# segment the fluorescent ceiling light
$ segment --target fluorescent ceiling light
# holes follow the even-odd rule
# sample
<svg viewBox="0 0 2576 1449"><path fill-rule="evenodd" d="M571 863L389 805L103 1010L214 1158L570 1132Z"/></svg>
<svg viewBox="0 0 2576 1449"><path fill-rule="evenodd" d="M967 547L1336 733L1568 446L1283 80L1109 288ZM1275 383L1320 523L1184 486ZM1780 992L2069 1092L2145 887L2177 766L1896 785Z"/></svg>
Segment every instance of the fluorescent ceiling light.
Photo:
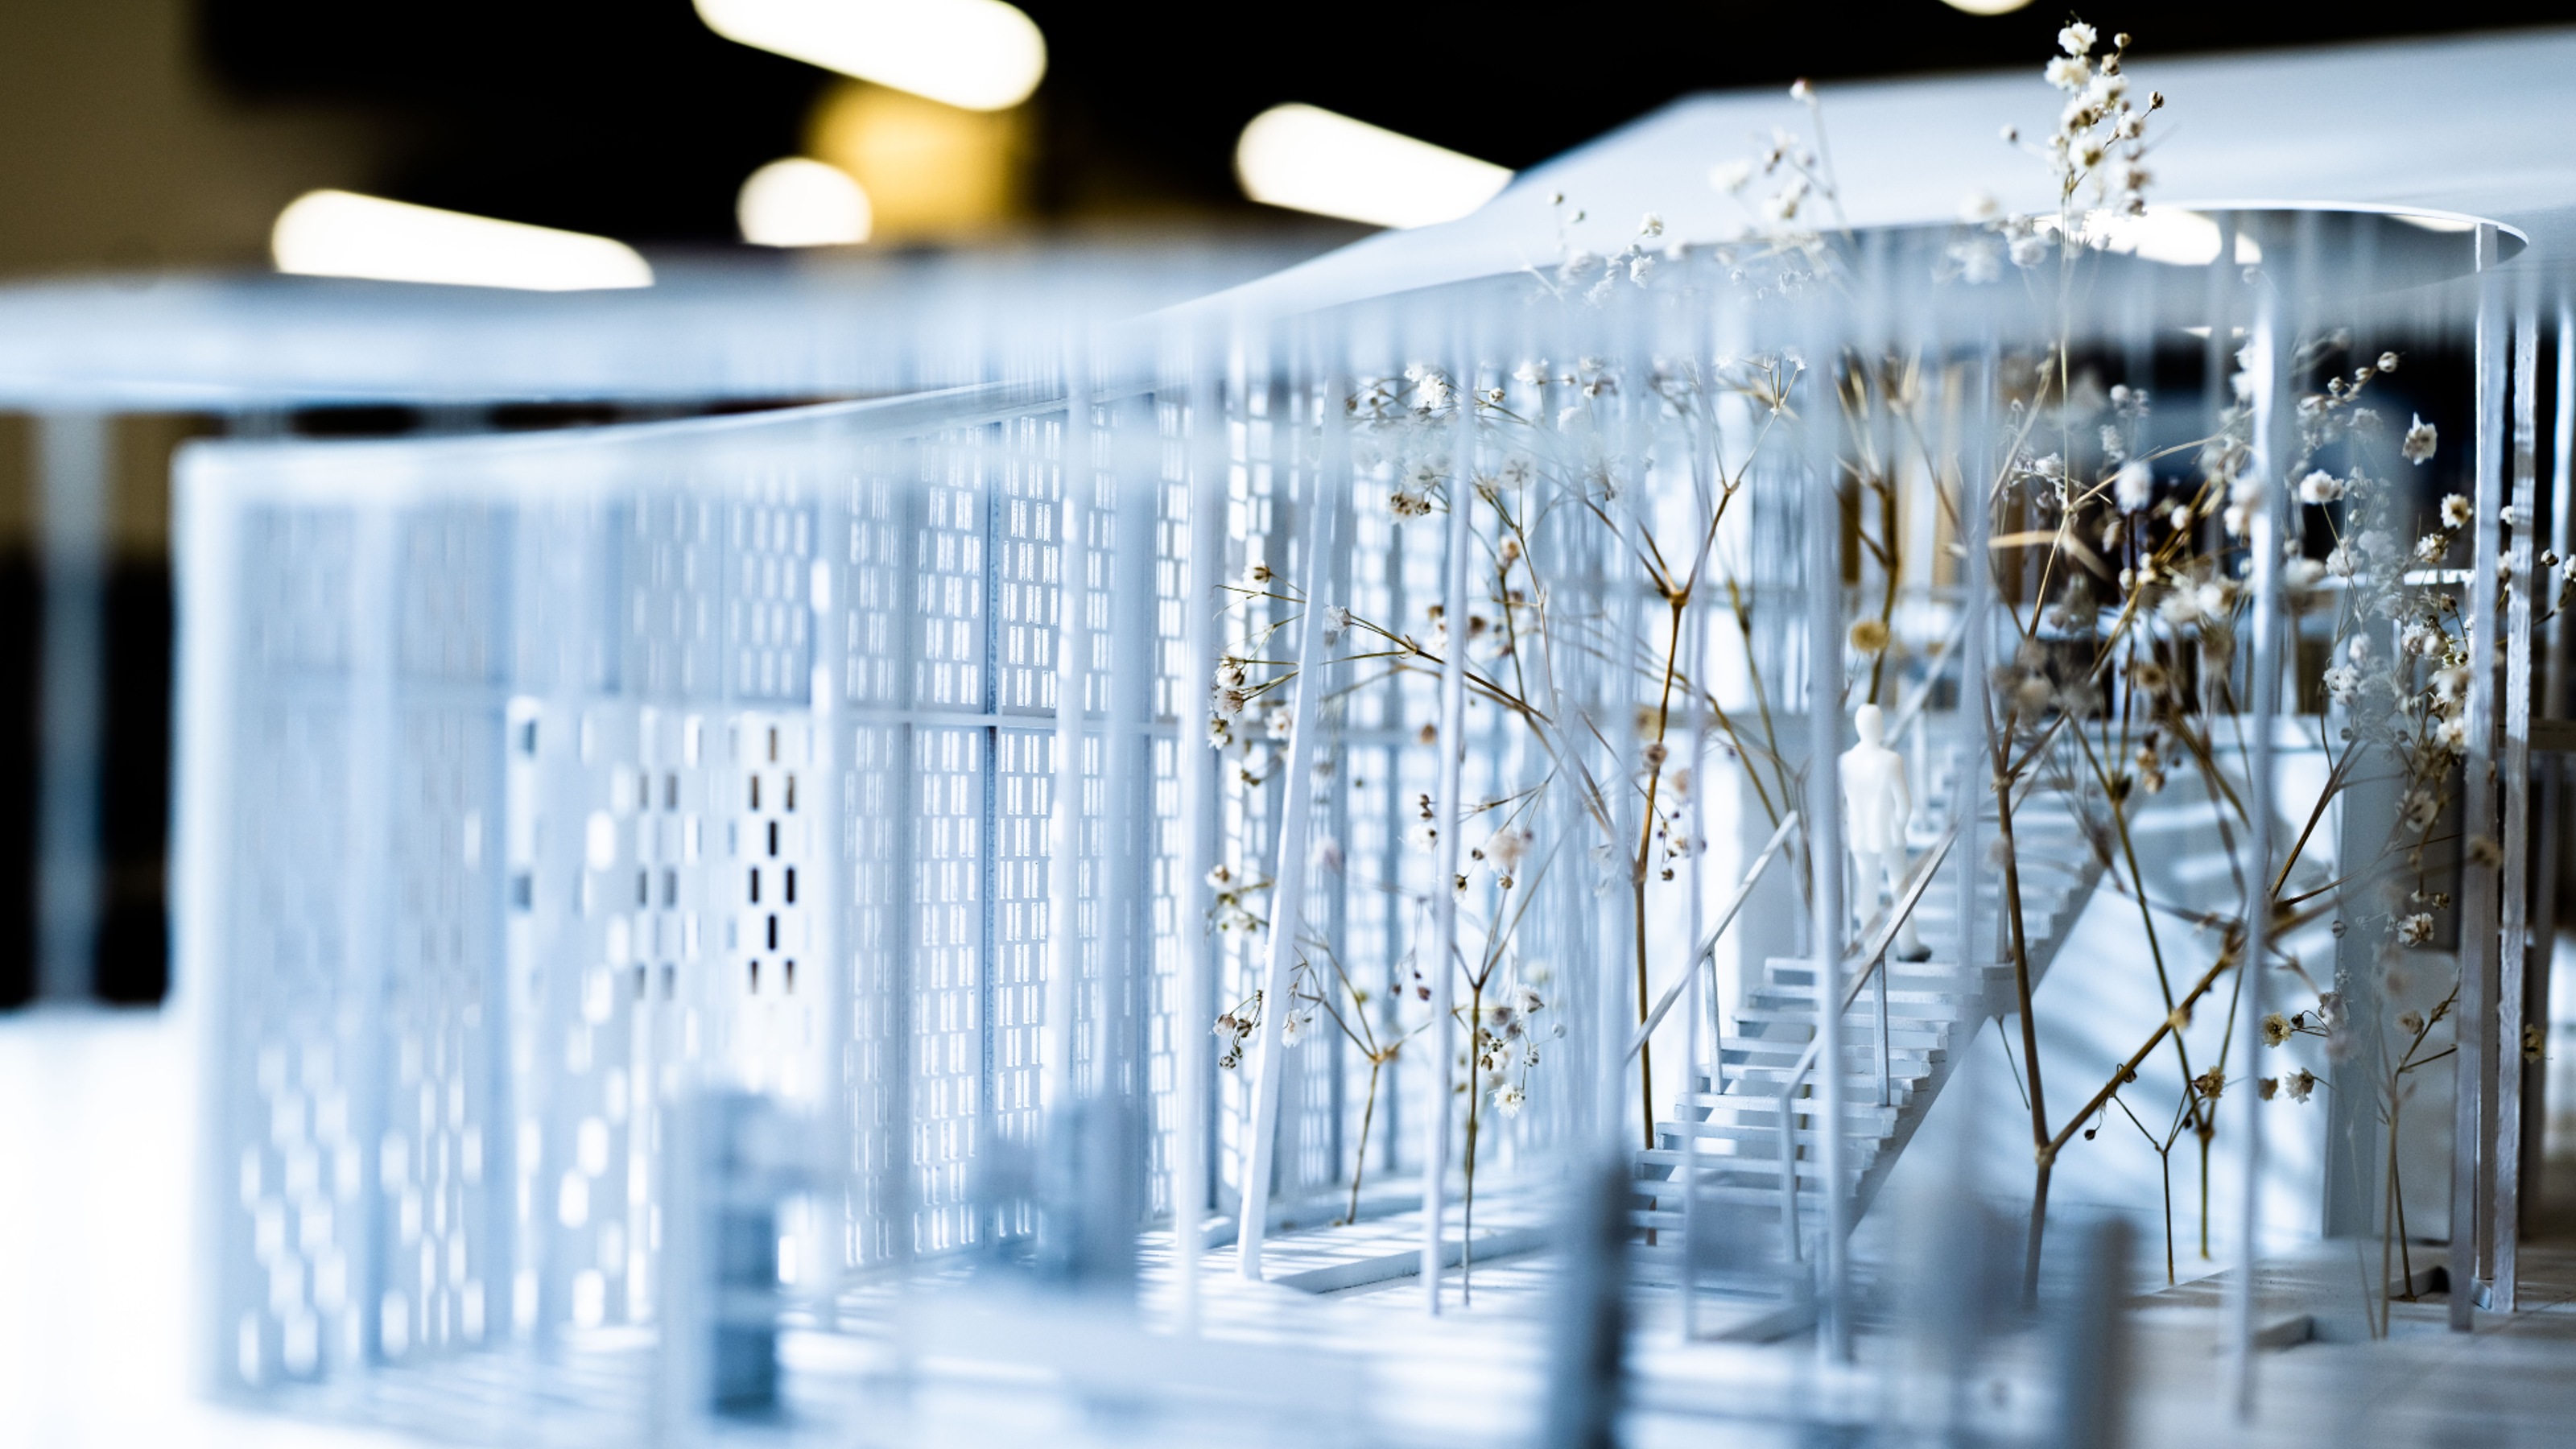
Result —
<svg viewBox="0 0 2576 1449"><path fill-rule="evenodd" d="M273 224L271 246L277 269L286 273L548 291L646 287L654 280L648 263L630 247L607 238L470 215L334 190L311 191L288 205Z"/></svg>
<svg viewBox="0 0 2576 1449"><path fill-rule="evenodd" d="M778 248L855 244L868 240L872 224L871 204L865 190L847 173L828 163L800 157L781 159L760 167L747 178L737 196L737 218L744 241Z"/></svg>
<svg viewBox="0 0 2576 1449"><path fill-rule="evenodd" d="M731 40L966 109L995 110L1017 105L1034 90L1047 66L1044 36L1026 14L1002 0L695 0L697 12L710 29Z"/></svg>
<svg viewBox="0 0 2576 1449"><path fill-rule="evenodd" d="M1505 168L1311 105L1287 103L1265 111L1248 124L1239 138L1235 160L1238 177L1248 197L1267 204L1392 227L1414 227L1455 219L1476 210L1505 186L1514 174Z"/></svg>

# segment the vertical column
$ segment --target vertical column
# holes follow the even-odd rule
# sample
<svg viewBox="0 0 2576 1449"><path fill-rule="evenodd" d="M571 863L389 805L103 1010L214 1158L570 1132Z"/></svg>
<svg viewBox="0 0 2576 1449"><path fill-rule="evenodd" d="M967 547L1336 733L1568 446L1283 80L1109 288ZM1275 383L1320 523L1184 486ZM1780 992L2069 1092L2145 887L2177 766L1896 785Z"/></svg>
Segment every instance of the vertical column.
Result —
<svg viewBox="0 0 2576 1449"><path fill-rule="evenodd" d="M1980 833L1982 791L1976 783L1993 772L1987 665L1992 568L1987 541L1996 458L1994 397L1998 371L1998 349L1990 338L1982 346L1968 385L1974 391L1965 410L1974 434L1962 452L1958 514L1963 555L1961 575L1962 653L1958 675L1959 766L1951 797L1959 831L1950 857L1957 862L1958 899L1954 949L1962 981L1980 981L1993 949L1981 950L1978 921L1986 863Z"/></svg>
<svg viewBox="0 0 2576 1449"><path fill-rule="evenodd" d="M1330 407L1324 465L1309 472L1305 491L1306 527L1297 564L1301 601L1297 632L1297 674L1282 789L1269 928L1266 939L1249 1160L1243 1187L1238 1264L1243 1277L1259 1280L1286 1069L1282 1028L1293 1007L1292 986L1306 882L1310 873L1312 825L1312 768L1326 661L1323 637L1336 513L1340 505L1340 471L1348 462L1340 408ZM1301 378L1289 424L1303 427L1312 401ZM1324 396L1337 397L1342 385L1337 377L1324 382Z"/></svg>
<svg viewBox="0 0 2576 1449"><path fill-rule="evenodd" d="M823 991L820 1103L827 1151L816 1196L827 1242L815 1289L819 1317L826 1326L837 1326L843 1289L859 1258L872 1213L862 1190L856 1154L857 1124L852 1099L856 1062L854 1011L858 986L849 922L852 907L849 884L856 866L844 801L853 744L846 712L844 675L851 652L839 579L846 573L851 524L848 483L818 485L813 504L816 545L807 580L813 654L809 675L809 774L813 892L811 953Z"/></svg>
<svg viewBox="0 0 2576 1449"><path fill-rule="evenodd" d="M99 849L105 656L105 538L111 476L110 417L100 413L55 413L42 416L37 427L42 523L43 612L36 904L38 996L47 1001L70 1004L92 998L99 899Z"/></svg>
<svg viewBox="0 0 2576 1449"><path fill-rule="evenodd" d="M1089 373L1078 347L1067 356L1065 428L1057 503L1058 550L1055 720L1047 876L1048 899L1044 1001L1044 1055L1041 1080L1042 1131L1052 1134L1070 1130L1065 1114L1077 1094L1075 1054L1082 959L1079 926L1082 839L1083 749L1087 733L1087 692L1091 646L1088 616L1088 528L1098 482Z"/></svg>
<svg viewBox="0 0 2576 1449"><path fill-rule="evenodd" d="M2456 1332L2470 1330L2490 1246L2482 1241L2493 1186L2491 1142L2498 915L2497 882L2492 863L2464 862L2458 920L2459 968L2453 1173L2450 1216L2449 1323ZM2498 599L2499 515L2503 498L2505 319L2494 228L2482 224L2475 234L2481 285L2475 339L2474 543L2467 628L2469 657L2483 663L2471 672L2462 820L2463 850L2480 839L2492 840L2496 825L2494 766L2495 686L2495 622Z"/></svg>
<svg viewBox="0 0 2576 1449"><path fill-rule="evenodd" d="M2253 386L2251 454L2245 466L2258 485L2258 501L2245 522L2253 611L2247 739L2247 845L2242 877L2246 888L2234 1050L2250 1071L2262 1054L2273 878L2272 851L2274 717L2278 707L2282 613L2279 596L2282 504L2287 493L2278 472L2283 375L2278 292L2266 291L2256 309L2249 349ZM2253 1406L2253 1322L2263 1155L2262 1115L2249 1101L2238 1146L2237 1263L2227 1290L2226 1336L2235 1409L2240 1419L2250 1418Z"/></svg>
<svg viewBox="0 0 2576 1449"><path fill-rule="evenodd" d="M1848 1360L1850 1323L1845 1311L1844 1096L1842 1037L1842 954L1847 929L1842 862L1844 843L1839 764L1843 733L1844 657L1841 587L1839 476L1832 396L1835 350L1829 344L1813 346L1808 357L1807 447L1810 464L1806 510L1809 637L1807 653L1810 750L1806 807L1813 888L1811 940L1816 1018L1816 1136L1823 1211L1821 1352L1835 1362ZM1782 1099L1783 1116L1794 1114L1794 1099ZM1787 1124L1794 1142L1794 1116ZM1794 1172L1794 1157L1782 1170Z"/></svg>
<svg viewBox="0 0 2576 1449"><path fill-rule="evenodd" d="M1186 504L1187 548L1182 561L1183 638L1187 661L1179 694L1176 766L1184 843L1176 895L1179 954L1174 1036L1175 1114L1171 1163L1179 1326L1184 1334L1195 1332L1198 1320L1198 1280L1207 1192L1211 1089L1208 1032L1215 961L1207 922L1212 892L1207 877L1217 863L1218 831L1214 752L1207 746L1203 695L1214 676L1218 652L1215 589L1224 569L1226 427L1213 339L1199 337L1188 362Z"/></svg>
<svg viewBox="0 0 2576 1449"><path fill-rule="evenodd" d="M2536 375L2537 309L2529 276L2518 286L2513 331L2511 534L2507 563L2503 723L2503 810L2498 991L2495 999L2499 1066L2496 1074L2495 1185L2490 1225L2493 1286L2490 1306L2509 1313L2516 1305L2523 1093L2522 1051L2527 963L2530 957L2530 823L2533 591L2537 586L2532 534L2536 505Z"/></svg>
<svg viewBox="0 0 2576 1449"><path fill-rule="evenodd" d="M1462 802L1466 651L1468 644L1467 578L1475 451L1472 397L1476 383L1473 355L1462 347L1454 351L1450 382L1457 427L1448 479L1443 603L1447 637L1441 648L1436 788L1437 833L1432 895L1433 917L1427 973L1432 987L1431 1062L1424 1118L1422 1273L1429 1312L1441 1312L1442 1237L1452 1115L1453 1019L1457 909L1456 878L1465 813Z"/></svg>

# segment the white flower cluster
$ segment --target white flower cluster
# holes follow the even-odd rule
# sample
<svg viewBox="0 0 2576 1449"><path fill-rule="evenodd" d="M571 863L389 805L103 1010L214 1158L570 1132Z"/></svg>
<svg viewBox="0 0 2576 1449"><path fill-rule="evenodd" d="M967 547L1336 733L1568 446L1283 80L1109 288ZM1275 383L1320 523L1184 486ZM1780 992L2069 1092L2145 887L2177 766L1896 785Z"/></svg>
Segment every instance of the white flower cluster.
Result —
<svg viewBox="0 0 2576 1449"><path fill-rule="evenodd" d="M2098 35L2093 27L2079 20L2062 27L2058 37L2061 53L2050 60L2043 71L2048 82L2070 96L2044 149L2060 187L2061 204L2070 202L2089 182L2097 199L2130 216L2144 212L2144 192L2152 177L2145 161L2145 118L2165 103L2161 93L2150 92L2143 106L2133 101L2121 63L2130 38L2125 34L2114 35L2108 49L2096 57ZM2007 128L2006 140L2018 140L2018 134Z"/></svg>

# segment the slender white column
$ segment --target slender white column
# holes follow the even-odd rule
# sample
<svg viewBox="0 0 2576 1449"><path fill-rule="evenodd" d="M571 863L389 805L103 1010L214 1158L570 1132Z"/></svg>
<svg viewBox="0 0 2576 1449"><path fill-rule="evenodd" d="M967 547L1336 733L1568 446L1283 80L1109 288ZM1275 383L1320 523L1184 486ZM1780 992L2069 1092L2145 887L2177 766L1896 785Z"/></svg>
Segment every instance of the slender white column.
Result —
<svg viewBox="0 0 2576 1449"><path fill-rule="evenodd" d="M2253 1076L2262 1061L2271 898L2274 720L2278 705L2282 617L2279 598L2281 532L2278 515L2287 492L2279 468L2282 372L2277 297L2267 293L2257 307L2248 356L2254 379L2251 454L2245 468L2261 485L2260 499L2246 522L2253 610L2247 757L2249 821L2243 875L2247 889L2234 1053L2244 1072ZM2259 1100L2246 1098L2238 1150L2236 1274L2227 1286L2227 1340L2234 1405L2239 1418L2251 1418L2254 1392L2254 1308L2264 1137Z"/></svg>
<svg viewBox="0 0 2576 1449"><path fill-rule="evenodd" d="M1963 555L1960 578L1963 621L1958 686L1959 765L1952 793L1952 810L1959 823L1952 859L1957 863L1958 898L1954 947L1963 980L1974 980L1995 955L1978 923L1986 861L1980 837L1982 783L1992 777L1991 724L1987 663L1992 567L1987 541L1996 458L1994 398L1998 371L1997 349L1990 340L1983 345L1968 385L1974 391L1962 412L1974 433L1962 455L1958 510Z"/></svg>
<svg viewBox="0 0 2576 1449"><path fill-rule="evenodd" d="M2489 1234L2492 1245L2493 1308L2510 1312L2516 1307L2524 1073L2520 1045L2524 1029L2526 973L2533 943L2529 929L2533 592L2546 584L2535 576L2536 436L2537 307L2528 275L2518 288L2513 337L2511 505L2514 519L2509 549L2510 581L2505 630L2505 690L2502 702L2503 760L2502 880L2496 1038L2501 1047L2496 1078L2495 1185Z"/></svg>
<svg viewBox="0 0 2576 1449"><path fill-rule="evenodd" d="M2497 936L2497 884L2493 868L2471 861L2464 863L2458 918L2459 994L2451 1215L2449 1323L2456 1332L2470 1330L2487 1260L2481 1236L2492 1185L2492 1101L2496 1048L2493 1038ZM2467 628L2469 657L2482 663L2470 673L2461 840L2491 839L2496 825L2493 740L2495 629L2504 436L2506 323L2493 227L2481 225L2476 232L2477 259L2482 276L2476 336L2473 551Z"/></svg>
<svg viewBox="0 0 2576 1449"><path fill-rule="evenodd" d="M1297 629L1297 673L1283 783L1268 935L1266 939L1248 1167L1243 1185L1238 1260L1241 1276L1260 1279L1284 1078L1282 1027L1294 1006L1290 993L1311 858L1313 762L1326 658L1324 635L1335 519L1344 491L1341 470L1347 466L1345 418L1338 400L1342 385L1337 377L1326 384L1326 456L1304 492L1306 514L1298 583L1304 602ZM1303 425L1310 400L1299 394L1297 425Z"/></svg>
<svg viewBox="0 0 2576 1449"><path fill-rule="evenodd" d="M1841 588L1839 474L1832 393L1836 351L1828 344L1810 350L1806 417L1813 434L1807 441L1811 475L1807 486L1808 700L1810 747L1806 816L1812 879L1812 975L1816 1015L1817 1172L1822 1180L1821 1311L1819 1349L1831 1362L1848 1361L1850 1348L1845 1296L1844 1097L1841 1006L1843 944L1848 931L1843 885L1844 837L1838 763L1843 744L1844 649ZM1782 1112L1793 1112L1794 1102L1783 1100Z"/></svg>
<svg viewBox="0 0 2576 1449"><path fill-rule="evenodd" d="M1083 772L1082 749L1088 723L1085 695L1091 644L1087 613L1088 525L1097 482L1088 377L1078 350L1068 350L1066 370L1067 407L1063 469L1058 510L1059 542L1055 736L1049 835L1047 944L1041 1085L1043 1131L1063 1130L1058 1116L1077 1095L1074 1056L1081 956L1078 926Z"/></svg>
<svg viewBox="0 0 2576 1449"><path fill-rule="evenodd" d="M1422 1273L1428 1311L1441 1312L1445 1191L1453 1116L1454 994L1457 894L1453 887L1461 854L1465 659L1469 641L1467 585L1475 463L1472 393L1476 385L1471 357L1462 352L1452 367L1451 380L1457 422L1449 474L1443 605L1447 636L1442 650L1436 747L1439 751L1435 804L1437 816L1429 959L1421 965L1432 988L1431 1070L1425 1074Z"/></svg>
<svg viewBox="0 0 2576 1449"><path fill-rule="evenodd" d="M1207 880L1218 859L1214 752L1203 739L1205 707L1193 705L1214 678L1217 655L1216 588L1223 572L1225 529L1226 421L1211 341L1197 341L1189 364L1188 419L1189 475L1187 499L1189 538L1181 588L1187 669L1180 695L1176 766L1185 844L1181 874L1178 984L1174 1038L1175 1112L1170 1195L1174 1222L1179 1324L1183 1334L1196 1333L1208 1174L1210 1080L1209 1037L1214 959L1208 925L1211 891Z"/></svg>
<svg viewBox="0 0 2576 1449"><path fill-rule="evenodd" d="M37 886L37 987L40 998L62 1004L89 1000L94 993L94 950L99 916L101 771L105 699L105 540L110 484L110 418L98 413L53 413L38 419L43 591Z"/></svg>

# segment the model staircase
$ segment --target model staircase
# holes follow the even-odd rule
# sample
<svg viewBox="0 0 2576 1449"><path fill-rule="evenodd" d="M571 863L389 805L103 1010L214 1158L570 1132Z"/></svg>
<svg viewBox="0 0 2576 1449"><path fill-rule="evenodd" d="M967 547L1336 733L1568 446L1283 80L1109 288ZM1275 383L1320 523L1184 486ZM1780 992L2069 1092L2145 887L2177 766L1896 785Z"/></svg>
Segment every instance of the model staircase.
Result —
<svg viewBox="0 0 2576 1449"><path fill-rule="evenodd" d="M1814 964L1799 958L1770 958L1746 984L1741 1004L1725 1019L1716 1068L1697 1071L1654 1132L1654 1146L1638 1153L1638 1185L1631 1223L1650 1239L1677 1246L1685 1220L1682 1193L1686 1156L1696 1158L1695 1204L1741 1226L1767 1212L1775 1225L1781 1208L1780 1093L1815 1036ZM1961 961L1957 918L1960 862L1955 851L1941 863L1915 912L1914 922L1931 959L1913 963L1887 958L1887 1098L1879 1099L1879 994L1865 985L1842 1021L1843 1165L1852 1221L1866 1210L1968 1044L1986 1020L2014 1008L2013 972L2009 962ZM2024 924L2034 986L2091 893L2100 870L2064 797L2042 790L2022 797L2014 812ZM1821 1221L1823 1104L1817 1094L1819 1062L1791 1104L1799 1214L1810 1236ZM1915 854L1938 841L1952 808L1959 772L1945 763L1916 821ZM1977 916L1992 924L2001 905L2001 870L1990 865L1983 873ZM1997 837L1992 792L1979 790L1979 850Z"/></svg>

